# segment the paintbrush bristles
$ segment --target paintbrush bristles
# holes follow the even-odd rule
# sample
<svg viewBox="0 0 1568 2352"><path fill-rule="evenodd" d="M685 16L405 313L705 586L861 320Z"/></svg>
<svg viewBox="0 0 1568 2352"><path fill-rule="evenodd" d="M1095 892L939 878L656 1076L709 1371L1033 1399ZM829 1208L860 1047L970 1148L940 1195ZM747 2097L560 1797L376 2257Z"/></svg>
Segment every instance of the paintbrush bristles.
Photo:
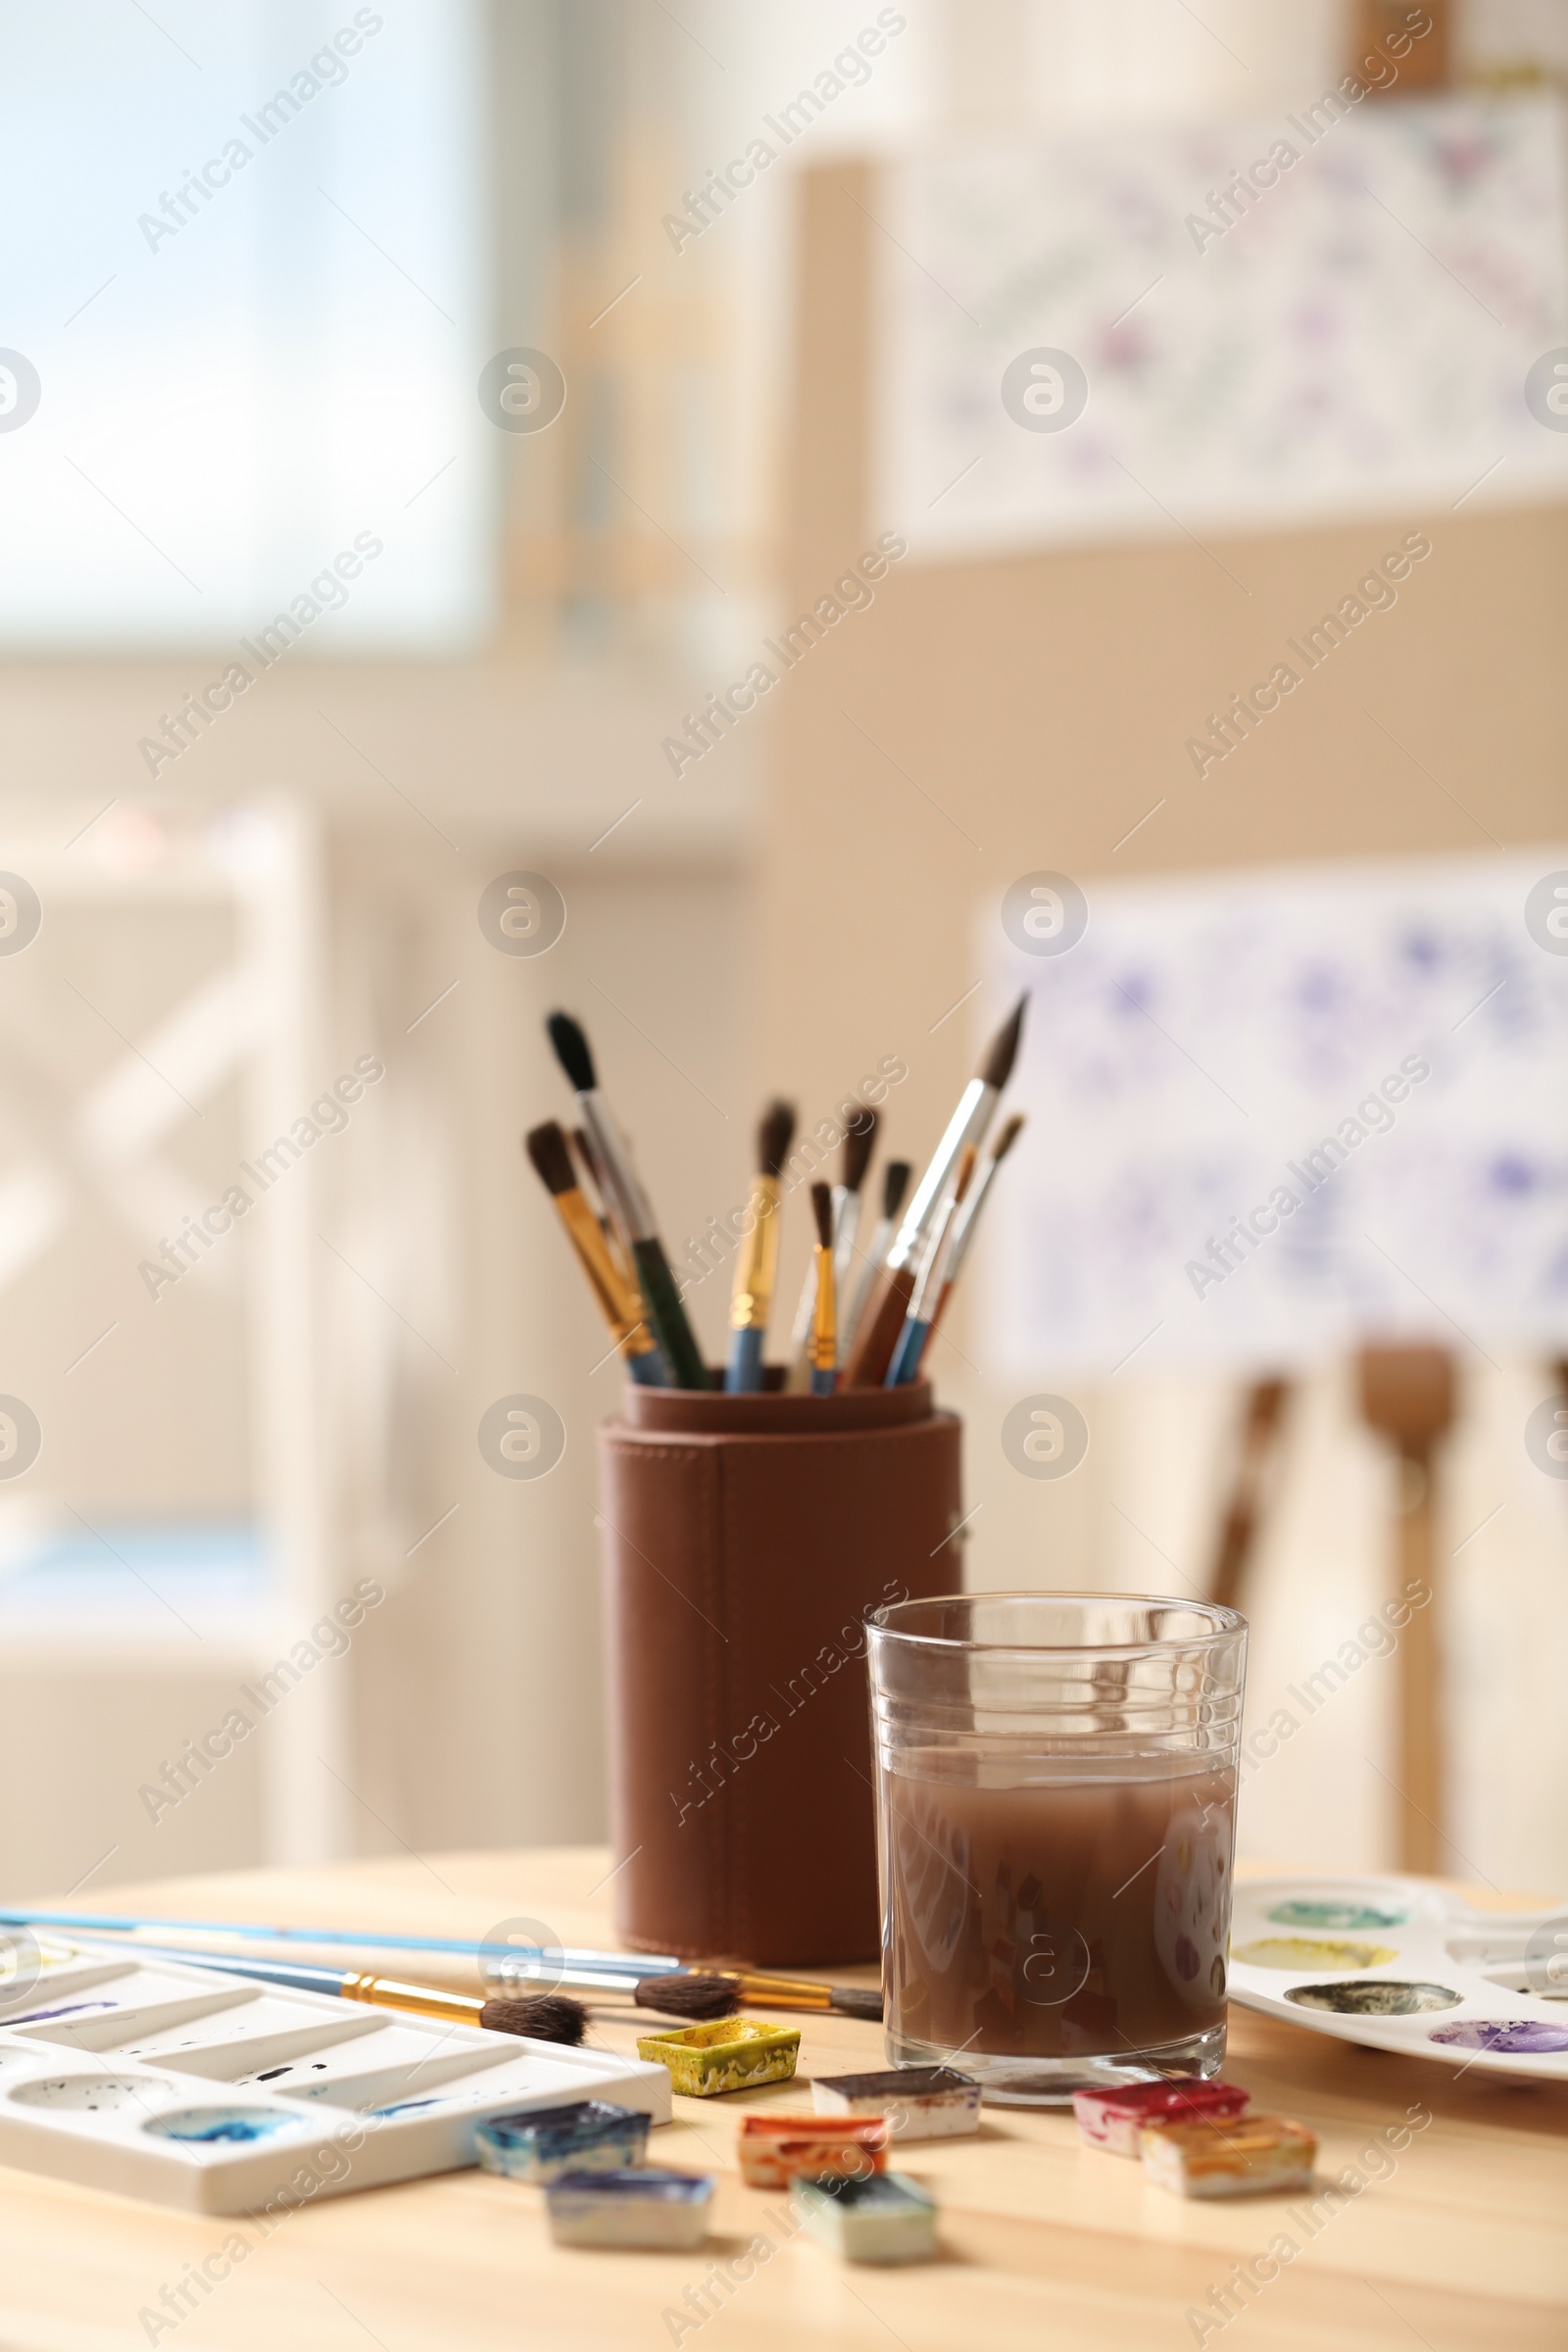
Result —
<svg viewBox="0 0 1568 2352"><path fill-rule="evenodd" d="M1012 1114L1003 1126L993 1147L992 1156L993 1162L1000 1162L1007 1153L1025 1122L1023 1114Z"/></svg>
<svg viewBox="0 0 1568 2352"><path fill-rule="evenodd" d="M632 1996L636 2005L700 2022L733 2015L740 2007L740 1996L734 1984L724 1977L694 1971L682 1971L638 1981Z"/></svg>
<svg viewBox="0 0 1568 2352"><path fill-rule="evenodd" d="M866 1109L847 1131L844 1142L842 1184L846 1192L856 1194L859 1192L874 1151L878 1122L876 1110Z"/></svg>
<svg viewBox="0 0 1568 2352"><path fill-rule="evenodd" d="M488 1999L479 2007L478 2022L482 2029L575 2047L583 2042L588 2015L583 2003L560 1994L529 1994Z"/></svg>
<svg viewBox="0 0 1568 2352"><path fill-rule="evenodd" d="M912 1176L912 1163L901 1160L893 1160L884 1169L882 1211L883 1218L890 1222L898 1215Z"/></svg>
<svg viewBox="0 0 1568 2352"><path fill-rule="evenodd" d="M813 1182L809 1190L819 1248L830 1250L832 1244L832 1200L831 1188L825 1183Z"/></svg>
<svg viewBox="0 0 1568 2352"><path fill-rule="evenodd" d="M794 1104L776 1099L763 1114L758 1129L758 1165L761 1173L776 1181L781 1175L792 1145L796 1123L796 1110Z"/></svg>
<svg viewBox="0 0 1568 2352"><path fill-rule="evenodd" d="M540 1178L554 1197L580 1189L565 1136L559 1123L551 1121L529 1130L524 1139L525 1151Z"/></svg>
<svg viewBox="0 0 1568 2352"><path fill-rule="evenodd" d="M978 1072L986 1084L1000 1091L1006 1086L1016 1056L1028 997L1023 996L1012 1013L993 1040Z"/></svg>
<svg viewBox="0 0 1568 2352"><path fill-rule="evenodd" d="M548 1016L546 1026L552 1045L563 1069L574 1090L579 1093L595 1091L597 1083L594 1062L585 1033L579 1023L567 1013L558 1010Z"/></svg>

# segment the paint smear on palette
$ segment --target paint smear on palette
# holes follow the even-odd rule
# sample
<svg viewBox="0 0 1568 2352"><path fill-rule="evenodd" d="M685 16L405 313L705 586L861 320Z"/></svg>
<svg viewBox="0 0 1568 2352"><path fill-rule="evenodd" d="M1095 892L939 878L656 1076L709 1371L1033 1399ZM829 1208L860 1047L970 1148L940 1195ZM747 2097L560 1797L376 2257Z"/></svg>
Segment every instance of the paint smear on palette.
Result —
<svg viewBox="0 0 1568 2352"><path fill-rule="evenodd" d="M236 2143L256 2141L290 2127L296 2120L265 2109L187 2110L170 2117L155 2119L146 2129L160 2135L192 2144Z"/></svg>
<svg viewBox="0 0 1568 2352"><path fill-rule="evenodd" d="M1408 1914L1401 1910L1384 1910L1346 1900L1286 1900L1272 1907L1267 1915L1273 1923L1294 1928L1341 1933L1385 1930L1405 1924Z"/></svg>
<svg viewBox="0 0 1568 2352"><path fill-rule="evenodd" d="M1232 1957L1250 1966L1299 1973L1315 1970L1363 1970L1386 1965L1397 1959L1396 1950L1379 1945L1298 1938L1263 1938L1249 1943L1236 1950Z"/></svg>
<svg viewBox="0 0 1568 2352"><path fill-rule="evenodd" d="M371 2120L381 2120L440 2103L438 2098L432 2096L399 2102L369 2111Z"/></svg>
<svg viewBox="0 0 1568 2352"><path fill-rule="evenodd" d="M8 2018L4 2021L7 2028L91 2011L106 2011L121 2007L121 2003L112 1999L71 2003L27 2013L18 2017Z"/></svg>
<svg viewBox="0 0 1568 2352"><path fill-rule="evenodd" d="M103 1956L71 1946L35 1944L26 1930L14 1927L0 1927L0 1955L17 1954L19 1963L18 1975L24 1967L43 1972Z"/></svg>
<svg viewBox="0 0 1568 2352"><path fill-rule="evenodd" d="M1443 2010L1458 2006L1463 1996L1450 1988L1431 1984L1392 1981L1346 1981L1332 1984L1292 1987L1284 1997L1300 2006L1344 2015L1366 2016L1399 2016Z"/></svg>
<svg viewBox="0 0 1568 2352"><path fill-rule="evenodd" d="M1446 2045L1499 2053L1534 2055L1568 2051L1568 2028L1531 2019L1465 2020L1432 2030L1429 2039Z"/></svg>

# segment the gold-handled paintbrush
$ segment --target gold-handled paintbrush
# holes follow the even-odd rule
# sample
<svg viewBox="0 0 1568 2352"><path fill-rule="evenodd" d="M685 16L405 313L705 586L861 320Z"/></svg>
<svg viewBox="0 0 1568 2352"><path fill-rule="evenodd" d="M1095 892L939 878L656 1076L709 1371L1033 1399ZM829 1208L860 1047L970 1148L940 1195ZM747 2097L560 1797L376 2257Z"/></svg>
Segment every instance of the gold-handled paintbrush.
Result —
<svg viewBox="0 0 1568 2352"><path fill-rule="evenodd" d="M792 1104L776 1100L764 1114L758 1129L758 1175L754 1178L748 1208L751 1224L738 1259L730 1313L731 1337L724 1388L733 1392L758 1391L763 1387L762 1351L776 1274L779 1241L780 1179L794 1136L796 1113Z"/></svg>
<svg viewBox="0 0 1568 2352"><path fill-rule="evenodd" d="M810 1390L813 1395L827 1396L834 1393L837 1377L836 1290L833 1238L833 1196L828 1184L815 1182L810 1189L817 1238L811 1352Z"/></svg>
<svg viewBox="0 0 1568 2352"><path fill-rule="evenodd" d="M875 1147L879 1114L864 1107L844 1136L841 1179L832 1189L832 1241L836 1296L841 1311L848 1293L859 1222L863 1183ZM813 1364L813 1317L816 1296L816 1261L814 1252L806 1272L792 1335L792 1360L786 1384L791 1392L803 1393L810 1390Z"/></svg>
<svg viewBox="0 0 1568 2352"><path fill-rule="evenodd" d="M530 1130L523 1141L527 1154L550 1194L604 1318L632 1378L641 1385L663 1386L667 1376L638 1297L630 1291L612 1257L599 1223L577 1181L566 1139L560 1125L552 1120Z"/></svg>
<svg viewBox="0 0 1568 2352"><path fill-rule="evenodd" d="M674 1386L705 1391L711 1385L657 1230L652 1207L625 1142L598 1083L593 1057L584 1029L572 1016L559 1010L548 1016L546 1027L558 1058L574 1092L585 1129L590 1137L606 1199L629 1260L635 1265L648 1318Z"/></svg>

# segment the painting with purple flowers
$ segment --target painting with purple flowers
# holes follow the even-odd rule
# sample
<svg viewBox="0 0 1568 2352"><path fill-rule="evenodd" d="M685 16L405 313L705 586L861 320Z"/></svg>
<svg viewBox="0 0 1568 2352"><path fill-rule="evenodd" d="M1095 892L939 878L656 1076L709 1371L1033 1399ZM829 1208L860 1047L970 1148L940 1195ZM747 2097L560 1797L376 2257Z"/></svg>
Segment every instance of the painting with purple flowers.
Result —
<svg viewBox="0 0 1568 2352"><path fill-rule="evenodd" d="M1551 95L1446 98L1383 107L1333 94L1294 115L1192 126L1146 124L962 150L891 169L878 196L882 331L876 433L878 519L902 527L916 561L1036 544L1262 528L1366 514L1516 502L1568 492L1568 411L1559 421L1568 363L1568 274L1562 105Z"/></svg>
<svg viewBox="0 0 1568 2352"><path fill-rule="evenodd" d="M1526 908L1550 868L1568 873L1568 849L1533 855L1276 869L1087 888L1088 926L1067 953L1038 954L1003 939L1001 979L1033 997L1012 1090L1028 1120L986 1236L991 1333L1006 1373L1308 1366L1366 1339L1427 1339L1461 1350L1560 1349L1568 1333L1568 956L1545 947Z"/></svg>

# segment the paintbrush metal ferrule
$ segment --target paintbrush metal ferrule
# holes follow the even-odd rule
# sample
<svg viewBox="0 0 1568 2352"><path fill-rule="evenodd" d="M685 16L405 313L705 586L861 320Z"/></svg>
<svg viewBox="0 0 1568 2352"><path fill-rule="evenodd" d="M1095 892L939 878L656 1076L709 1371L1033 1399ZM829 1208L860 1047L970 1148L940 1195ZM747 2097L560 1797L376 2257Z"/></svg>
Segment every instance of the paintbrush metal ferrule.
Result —
<svg viewBox="0 0 1568 2352"><path fill-rule="evenodd" d="M837 1294L842 1298L845 1295L855 1258L860 1219L861 1195L840 1186L834 1188L833 1264Z"/></svg>
<svg viewBox="0 0 1568 2352"><path fill-rule="evenodd" d="M969 1082L919 1183L885 1261L890 1270L900 1269L917 1257L928 1227L939 1212L952 1176L965 1149L980 1143L998 1099L997 1090L978 1077Z"/></svg>
<svg viewBox="0 0 1568 2352"><path fill-rule="evenodd" d="M638 1295L636 1268L625 1247L621 1234L610 1212L607 1190L601 1166L586 1129L580 1126L569 1131L569 1145L581 1174L580 1188L600 1229L610 1254L625 1286L634 1297Z"/></svg>
<svg viewBox="0 0 1568 2352"><path fill-rule="evenodd" d="M814 1363L813 1335L819 1287L818 1252L813 1250L807 1268L791 1336L791 1365L786 1388L797 1393L809 1391ZM833 1237L833 1263L836 1301L844 1297L854 1249L859 1206L858 1195L841 1183L832 1186Z"/></svg>
<svg viewBox="0 0 1568 2352"><path fill-rule="evenodd" d="M711 1384L684 1308L630 1151L600 1090L587 1038L574 1018L558 1010L545 1023L552 1045L572 1088L612 1220L637 1278L651 1327L672 1381L683 1388L705 1390Z"/></svg>
<svg viewBox="0 0 1568 2352"><path fill-rule="evenodd" d="M832 1395L836 1384L837 1343L834 1271L832 1248L819 1248L816 1253L817 1287L814 1308L811 1349L811 1391L817 1395Z"/></svg>
<svg viewBox="0 0 1568 2352"><path fill-rule="evenodd" d="M391 1980L344 1972L339 1996L352 2001L408 2012L449 2022L477 2024L486 2002L479 1997L451 1993Z"/></svg>
<svg viewBox="0 0 1568 2352"><path fill-rule="evenodd" d="M621 1355L629 1359L643 1358L655 1353L655 1340L642 1312L641 1299L627 1289L610 1254L597 1220L581 1191L555 1195L557 1207Z"/></svg>
<svg viewBox="0 0 1568 2352"><path fill-rule="evenodd" d="M632 1162L630 1152L601 1093L578 1091L575 1099L599 1165L607 1206L626 1251L633 1252L636 1244L654 1234L652 1209Z"/></svg>
<svg viewBox="0 0 1568 2352"><path fill-rule="evenodd" d="M955 1221L972 1179L976 1161L975 1147L965 1146L953 1191L946 1196L930 1229L905 1321L884 1378L884 1387L895 1388L912 1381L917 1375L933 1323L935 1303L942 1294Z"/></svg>
<svg viewBox="0 0 1568 2352"><path fill-rule="evenodd" d="M848 1386L882 1386L897 1349L913 1289L918 1256L928 1229L947 1195L953 1173L966 1149L979 1147L1015 1059L1027 999L1022 999L992 1041L979 1070L965 1088L870 1292L845 1370Z"/></svg>
<svg viewBox="0 0 1568 2352"><path fill-rule="evenodd" d="M883 1216L873 1228L848 1308L842 1319L841 1348L847 1353L854 1344L865 1307L880 1275L895 1232L894 1219Z"/></svg>
<svg viewBox="0 0 1568 2352"><path fill-rule="evenodd" d="M730 1314L731 1329L738 1332L764 1328L770 1312L778 1257L780 1186L777 1179L765 1175L755 1178L747 1209L752 1220L737 1265Z"/></svg>
<svg viewBox="0 0 1568 2352"><path fill-rule="evenodd" d="M731 1393L754 1393L765 1387L763 1348L777 1272L783 1176L797 1116L794 1104L776 1098L766 1108L757 1131L757 1167L748 1196L748 1223L737 1264L729 1317L731 1334L723 1387Z"/></svg>
<svg viewBox="0 0 1568 2352"><path fill-rule="evenodd" d="M1004 1126L985 1165L969 1189L954 1221L942 1273L942 1281L930 1312L930 1330L933 1334L940 1324L971 1248L982 1209L992 1190L999 1169L1025 1123L1021 1114L1015 1114Z"/></svg>
<svg viewBox="0 0 1568 2352"><path fill-rule="evenodd" d="M991 1188L999 1162L994 1157L988 1160L957 1213L952 1229L944 1273L945 1280L949 1286L955 1281L968 1252L979 1214Z"/></svg>

